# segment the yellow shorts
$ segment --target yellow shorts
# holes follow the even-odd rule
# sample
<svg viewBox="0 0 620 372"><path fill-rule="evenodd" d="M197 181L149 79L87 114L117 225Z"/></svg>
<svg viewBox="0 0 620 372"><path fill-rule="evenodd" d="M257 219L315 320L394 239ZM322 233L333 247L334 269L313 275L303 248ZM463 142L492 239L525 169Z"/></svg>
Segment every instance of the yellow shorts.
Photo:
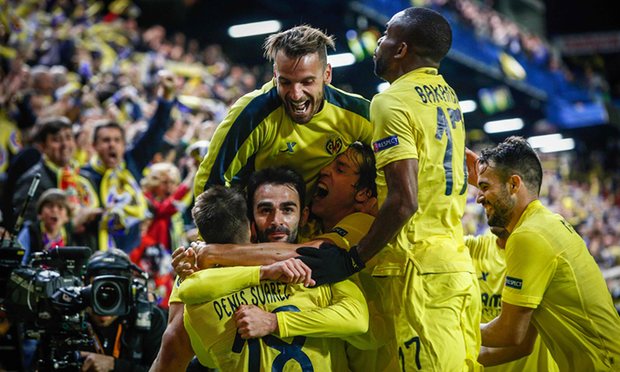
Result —
<svg viewBox="0 0 620 372"><path fill-rule="evenodd" d="M381 283L382 291L391 298L391 314L393 318L400 362L402 371L479 371L483 368L477 361L480 345L480 332L479 328L481 311L480 294L476 274L467 272L420 274L410 258L406 265L404 275L395 276L377 277L377 281Z"/></svg>
<svg viewBox="0 0 620 372"><path fill-rule="evenodd" d="M385 316L388 312L384 305L390 301L383 296L383 292L369 272L363 271L355 276L356 283L362 288L368 305L369 315L369 328L366 334L346 337L346 350L349 371L353 372L380 371L397 371L399 367L396 340L392 319Z"/></svg>

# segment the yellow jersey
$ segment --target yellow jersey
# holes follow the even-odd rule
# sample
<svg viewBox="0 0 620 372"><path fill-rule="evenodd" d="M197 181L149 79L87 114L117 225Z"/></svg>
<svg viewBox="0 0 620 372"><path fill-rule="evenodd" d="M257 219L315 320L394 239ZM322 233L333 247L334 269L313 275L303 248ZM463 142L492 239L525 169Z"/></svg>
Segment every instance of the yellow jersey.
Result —
<svg viewBox="0 0 620 372"><path fill-rule="evenodd" d="M318 178L319 170L330 163L352 143L358 141L370 144L372 133L369 117L369 102L361 96L347 93L327 84L324 91L324 103L322 109L306 124L295 123L286 112L273 81L266 84L260 89L241 97L231 108L227 116L217 128L211 141L208 152L200 166L195 179L194 192L196 196L203 192L206 187L217 184L229 186L233 184L244 184L254 171L273 166L288 166L294 169L304 177L309 195L312 187Z"/></svg>
<svg viewBox="0 0 620 372"><path fill-rule="evenodd" d="M382 295L376 280L372 275L373 270L377 262L377 258L373 257L362 271L350 278L357 283L362 290L368 304L369 318L369 330L364 334L347 338L346 350L348 362L348 366L351 371L378 371L393 370L398 368L398 356L388 344L394 337L385 319L385 310L383 304L387 301ZM372 215L356 212L345 217L329 231L316 237L318 239L325 239L329 240L339 247L347 250L356 245L366 235L375 219Z"/></svg>
<svg viewBox="0 0 620 372"><path fill-rule="evenodd" d="M484 235L476 236L465 236L465 243L469 250L475 266L481 293L482 311L481 322L486 323L499 316L501 309L501 295L505 280L506 265L505 260L505 251L496 244L496 236L488 231ZM483 371L494 372L517 372L530 371L551 372L558 371L558 367L541 339L537 337L532 353L528 356L508 363L490 367L485 367Z"/></svg>
<svg viewBox="0 0 620 372"><path fill-rule="evenodd" d="M261 267L227 267L202 270L189 276L179 287L179 297L185 302L184 322L194 350L201 364L224 371L296 371L300 370L339 371L347 366L341 338L366 332L368 327L368 310L363 295L356 284L348 280L331 285L307 288L300 284L289 284L259 280ZM277 334L271 334L257 339L243 340L239 335L232 315L240 304L252 304L264 310L276 313L279 327Z"/></svg>
<svg viewBox="0 0 620 372"><path fill-rule="evenodd" d="M538 199L528 205L508 238L506 248L506 278L501 300L512 305L533 308L532 322L556 361L561 371L601 371L620 370L620 318L615 308L600 269L589 252L584 242L569 223L543 206Z"/></svg>
<svg viewBox="0 0 620 372"><path fill-rule="evenodd" d="M418 176L418 209L394 239L378 254L381 264L377 266L377 275L401 275L407 258L412 258L420 273L474 272L470 257L463 241L463 230L461 222L466 202L467 174L465 160L465 127L457 96L436 69L427 67L414 70L395 80L390 87L373 98L370 110L372 123L374 127L373 144L377 165L377 184L381 204L388 193L383 167L393 162L406 159L417 159L419 167Z"/></svg>

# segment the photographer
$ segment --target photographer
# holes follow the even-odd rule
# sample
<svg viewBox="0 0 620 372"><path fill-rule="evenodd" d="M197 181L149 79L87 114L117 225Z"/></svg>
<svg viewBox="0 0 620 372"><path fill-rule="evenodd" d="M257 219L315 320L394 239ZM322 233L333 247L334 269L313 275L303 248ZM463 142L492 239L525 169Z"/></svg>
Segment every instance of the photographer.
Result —
<svg viewBox="0 0 620 372"><path fill-rule="evenodd" d="M95 350L85 351L80 352L83 359L82 371L147 371L157 354L166 323L166 317L163 311L155 306L148 307L148 318L140 313L145 311L134 304L128 316L103 316L95 314L92 307L88 307L86 311L94 332ZM98 251L88 260L86 280L92 282L95 278L105 275L114 275L132 278L137 268L123 251L112 247L107 251ZM150 325L145 324L143 320L150 318Z"/></svg>

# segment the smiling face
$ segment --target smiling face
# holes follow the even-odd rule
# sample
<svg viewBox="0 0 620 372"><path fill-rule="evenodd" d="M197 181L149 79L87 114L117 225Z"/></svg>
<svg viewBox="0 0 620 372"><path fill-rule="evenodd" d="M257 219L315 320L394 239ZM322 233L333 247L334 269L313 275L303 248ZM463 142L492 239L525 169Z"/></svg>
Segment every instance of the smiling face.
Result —
<svg viewBox="0 0 620 372"><path fill-rule="evenodd" d="M94 143L94 149L107 169L114 168L121 163L125 150L125 143L122 132L120 129L113 127L103 127L98 129L96 136L97 136Z"/></svg>
<svg viewBox="0 0 620 372"><path fill-rule="evenodd" d="M72 132L71 128L62 128L57 134L48 134L42 145L42 151L49 160L56 165L62 167L68 165L74 153L76 145Z"/></svg>
<svg viewBox="0 0 620 372"><path fill-rule="evenodd" d="M253 214L254 218L253 224L256 232L258 242L287 242L291 243L296 242L299 226L303 225L307 217L307 210L302 210L298 193L292 185L284 184L262 184L256 190L254 194Z"/></svg>
<svg viewBox="0 0 620 372"><path fill-rule="evenodd" d="M278 51L274 61L274 75L276 82L278 94L282 100L286 111L293 121L300 124L308 123L316 113L320 111L323 105L324 93L325 85L331 83L331 66L327 65L325 69L317 53L308 54L300 57L290 58L282 51Z"/></svg>
<svg viewBox="0 0 620 372"><path fill-rule="evenodd" d="M347 151L337 157L333 162L321 169L316 189L312 201L312 212L324 221L335 220L339 220L343 217L355 211L356 195L359 191L356 191L356 185L359 180L359 167L361 155L352 149L347 149Z"/></svg>
<svg viewBox="0 0 620 372"><path fill-rule="evenodd" d="M476 201L484 207L487 216L489 227L504 228L510 223L516 202L509 190L511 186L509 182L503 182L497 173L490 165L480 164L478 174L478 188L479 190Z"/></svg>

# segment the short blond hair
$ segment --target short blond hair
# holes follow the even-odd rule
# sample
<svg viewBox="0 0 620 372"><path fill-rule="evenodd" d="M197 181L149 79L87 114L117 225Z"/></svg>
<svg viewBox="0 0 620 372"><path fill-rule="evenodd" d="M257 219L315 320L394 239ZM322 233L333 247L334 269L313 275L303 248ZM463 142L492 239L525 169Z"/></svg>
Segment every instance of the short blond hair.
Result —
<svg viewBox="0 0 620 372"><path fill-rule="evenodd" d="M143 188L147 190L151 190L159 185L160 181L160 176L163 174L167 174L177 185L180 181L180 171L174 164L165 162L161 162L159 163L155 163L149 167L150 172L142 179L140 183Z"/></svg>
<svg viewBox="0 0 620 372"><path fill-rule="evenodd" d="M286 56L294 58L304 56L309 54L318 53L320 59L325 67L327 64L327 48L335 49L335 45L333 36L327 35L320 30L307 25L300 25L279 33L270 35L265 41L263 46L264 50L264 56L269 60L273 62L278 51L282 50Z"/></svg>

